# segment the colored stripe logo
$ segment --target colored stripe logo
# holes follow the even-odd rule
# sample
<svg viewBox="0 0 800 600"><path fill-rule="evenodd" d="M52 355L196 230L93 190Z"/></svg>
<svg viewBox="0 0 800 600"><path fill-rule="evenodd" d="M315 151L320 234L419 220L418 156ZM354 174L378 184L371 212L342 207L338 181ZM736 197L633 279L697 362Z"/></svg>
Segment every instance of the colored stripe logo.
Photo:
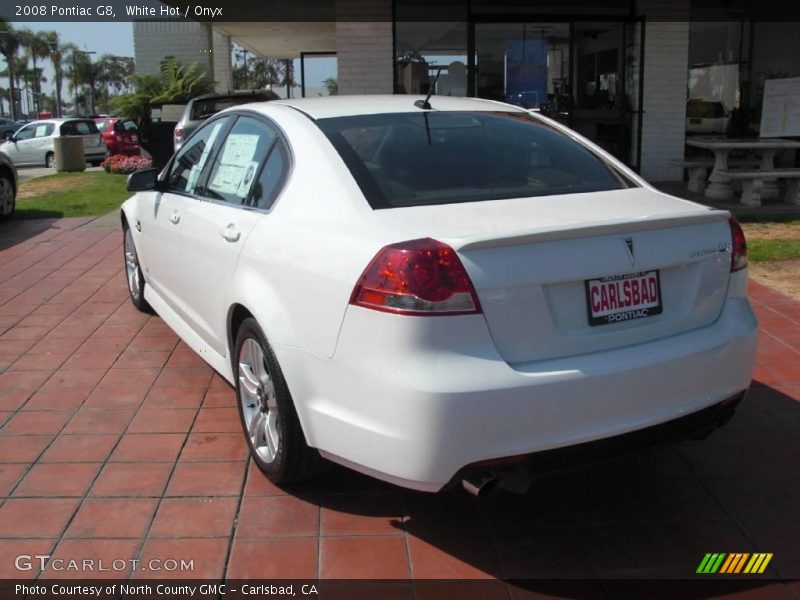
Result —
<svg viewBox="0 0 800 600"><path fill-rule="evenodd" d="M774 553L706 553L696 571L699 574L760 574L764 573Z"/></svg>

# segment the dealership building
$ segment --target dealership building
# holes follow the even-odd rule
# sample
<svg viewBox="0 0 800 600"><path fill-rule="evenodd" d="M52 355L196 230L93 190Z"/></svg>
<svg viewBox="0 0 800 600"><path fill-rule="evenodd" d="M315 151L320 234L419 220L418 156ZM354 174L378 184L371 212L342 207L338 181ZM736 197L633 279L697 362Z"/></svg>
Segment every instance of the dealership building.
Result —
<svg viewBox="0 0 800 600"><path fill-rule="evenodd" d="M313 21L301 12L304 0L297 0L297 20L275 19L268 7L247 9L246 19L211 23L142 21L133 22L137 70L156 73L164 56L175 56L185 63L199 62L221 91L233 88L231 52L233 43L260 57L293 60L299 85L282 95L319 95L307 77L315 60L334 58L339 94L425 94L435 82L435 94L489 98L535 108L587 136L653 181L681 180L683 171L669 162L684 156L687 136L702 134L740 136L758 134L764 79L800 77L800 21L756 20L745 10L715 8L693 0L625 0L541 2L534 0L314 0ZM783 161L794 162L794 155L785 155Z"/></svg>

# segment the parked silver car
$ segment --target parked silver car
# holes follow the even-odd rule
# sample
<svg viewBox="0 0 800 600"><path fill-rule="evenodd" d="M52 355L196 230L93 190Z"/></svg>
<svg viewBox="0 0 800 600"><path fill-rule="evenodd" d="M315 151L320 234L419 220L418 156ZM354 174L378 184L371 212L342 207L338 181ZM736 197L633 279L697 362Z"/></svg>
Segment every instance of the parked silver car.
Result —
<svg viewBox="0 0 800 600"><path fill-rule="evenodd" d="M54 138L61 136L79 136L83 138L85 156L87 162L93 165L99 165L105 158L106 146L95 122L90 119L68 118L64 119L54 119L40 120L27 124L16 131L8 141L0 147L0 151L7 156L15 166L34 166L45 165L49 167L55 167Z"/></svg>
<svg viewBox="0 0 800 600"><path fill-rule="evenodd" d="M174 130L174 151L178 151L183 143L200 124L210 117L224 109L247 103L281 99L276 93L270 90L242 90L224 94L208 94L195 97L189 101L180 120Z"/></svg>
<svg viewBox="0 0 800 600"><path fill-rule="evenodd" d="M7 219L12 215L15 209L15 203L18 186L18 182L16 169L13 163L4 155L0 152L0 221Z"/></svg>

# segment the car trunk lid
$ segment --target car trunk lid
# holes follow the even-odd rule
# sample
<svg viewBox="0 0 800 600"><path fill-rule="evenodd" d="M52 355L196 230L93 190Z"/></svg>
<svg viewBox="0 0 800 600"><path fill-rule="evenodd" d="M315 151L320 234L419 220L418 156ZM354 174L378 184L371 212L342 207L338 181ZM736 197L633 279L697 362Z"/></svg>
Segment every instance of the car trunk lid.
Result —
<svg viewBox="0 0 800 600"><path fill-rule="evenodd" d="M434 237L456 249L472 280L497 349L506 361L512 364L587 353L641 343L705 326L719 317L724 301L730 269L730 232L725 211L715 211L644 188L617 191L375 211L381 219L391 219L411 237Z"/></svg>

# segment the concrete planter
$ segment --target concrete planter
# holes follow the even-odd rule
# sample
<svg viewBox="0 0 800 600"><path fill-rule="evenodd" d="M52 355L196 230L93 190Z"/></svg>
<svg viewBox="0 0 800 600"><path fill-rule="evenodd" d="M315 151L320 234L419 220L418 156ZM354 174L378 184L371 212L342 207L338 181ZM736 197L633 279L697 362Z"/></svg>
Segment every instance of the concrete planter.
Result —
<svg viewBox="0 0 800 600"><path fill-rule="evenodd" d="M66 136L64 137L55 137L54 141L55 165L58 172L77 172L84 171L86 167L86 160L84 151L83 138L78 136L72 137Z"/></svg>

